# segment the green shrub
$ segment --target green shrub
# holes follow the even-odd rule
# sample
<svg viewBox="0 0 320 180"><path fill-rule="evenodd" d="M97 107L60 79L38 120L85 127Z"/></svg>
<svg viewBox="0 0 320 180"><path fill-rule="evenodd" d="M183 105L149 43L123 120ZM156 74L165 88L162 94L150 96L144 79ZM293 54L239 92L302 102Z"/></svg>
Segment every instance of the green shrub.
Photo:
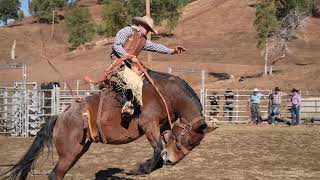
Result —
<svg viewBox="0 0 320 180"><path fill-rule="evenodd" d="M74 5L69 7L66 13L66 17L67 26L66 30L69 36L68 40L71 44L73 49L84 43L89 42L94 38L95 34L95 25L93 20L87 8L83 8L76 5Z"/></svg>
<svg viewBox="0 0 320 180"><path fill-rule="evenodd" d="M102 24L98 26L97 31L99 35L103 35L108 37L113 36L115 35L118 30L129 24L130 20L130 15L129 17L127 6L126 8L125 3L124 1L114 0L108 0L110 1L106 2L103 8L103 22Z"/></svg>
<svg viewBox="0 0 320 180"><path fill-rule="evenodd" d="M3 21L4 24L7 25L9 19L13 19L14 20L18 19L19 15L20 8L20 4L19 0L0 0L0 20Z"/></svg>
<svg viewBox="0 0 320 180"><path fill-rule="evenodd" d="M257 46L262 49L264 48L267 41L268 37L270 37L272 33L276 31L279 25L279 23L276 16L277 10L275 4L273 0L262 0L257 4L256 9L256 18L254 24L256 28L258 34L256 40L257 38Z"/></svg>
<svg viewBox="0 0 320 180"><path fill-rule="evenodd" d="M118 30L127 25L131 22L132 18L136 16L144 16L146 13L146 7L145 0L104 0L103 19L103 23L98 26L97 32L101 35L110 36L114 36ZM170 30L173 30L176 26L179 19L181 15L181 10L184 6L190 2L190 0L151 0L151 17L155 20L155 25L159 25L163 22L166 22Z"/></svg>
<svg viewBox="0 0 320 180"><path fill-rule="evenodd" d="M66 3L65 0L32 0L31 3L31 11L32 15L39 17L41 22L47 23L52 22L52 17L53 11L56 11L64 7ZM56 13L55 15L55 19L58 20L58 17Z"/></svg>

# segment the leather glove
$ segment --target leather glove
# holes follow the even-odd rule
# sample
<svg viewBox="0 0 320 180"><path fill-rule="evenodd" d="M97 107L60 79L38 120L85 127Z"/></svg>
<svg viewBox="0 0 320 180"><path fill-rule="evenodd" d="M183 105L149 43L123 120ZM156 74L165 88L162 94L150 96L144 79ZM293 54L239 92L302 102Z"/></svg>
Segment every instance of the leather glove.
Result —
<svg viewBox="0 0 320 180"><path fill-rule="evenodd" d="M177 46L174 50L172 54L179 54L187 50L186 48L185 50L185 48L181 46Z"/></svg>

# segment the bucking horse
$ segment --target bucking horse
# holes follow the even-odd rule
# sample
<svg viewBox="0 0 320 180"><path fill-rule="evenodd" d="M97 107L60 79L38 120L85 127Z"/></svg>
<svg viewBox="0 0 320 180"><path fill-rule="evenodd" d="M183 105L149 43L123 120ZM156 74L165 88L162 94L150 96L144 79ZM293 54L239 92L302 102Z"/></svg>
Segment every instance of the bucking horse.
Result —
<svg viewBox="0 0 320 180"><path fill-rule="evenodd" d="M26 179L38 156L43 151L44 147L52 148L52 142L53 140L59 158L53 169L48 176L49 179L56 180L63 179L66 174L89 148L93 142L119 145L129 143L145 135L154 150L153 157L139 165L133 172L136 174L148 174L164 165L174 165L180 161L194 148L199 145L208 130L202 111L202 106L197 95L191 87L182 79L174 75L158 72L145 68L146 72L157 86L156 90L152 84L148 79L143 79L143 105L140 109L140 112L133 115L129 124L124 125L123 119L121 115L121 96L113 86L107 86L98 93L74 101L62 113L57 116L52 116L42 127L38 133L29 149L19 162L6 172L5 177L15 179ZM166 109L157 90L158 89L164 98L167 107Z"/></svg>

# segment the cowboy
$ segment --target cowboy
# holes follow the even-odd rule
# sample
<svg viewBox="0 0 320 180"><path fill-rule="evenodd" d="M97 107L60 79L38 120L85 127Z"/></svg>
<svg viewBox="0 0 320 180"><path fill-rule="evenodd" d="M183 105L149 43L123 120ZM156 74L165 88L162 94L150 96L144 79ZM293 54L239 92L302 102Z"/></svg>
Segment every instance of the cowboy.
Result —
<svg viewBox="0 0 320 180"><path fill-rule="evenodd" d="M114 60L121 57L129 55L133 55L135 57L130 60L134 62L138 61L136 57L139 55L142 50L151 51L160 53L165 54L179 54L187 50L179 45L174 49L172 49L160 44L157 44L147 39L147 33L152 32L158 34L154 27L154 23L153 19L148 16L143 17L137 17L133 18L133 24L125 27L117 32L114 43L112 49L111 58ZM127 100L123 107L122 112L131 115L133 114L133 107L132 102ZM138 73L134 66L132 68L132 63L129 61L125 61L126 66Z"/></svg>
<svg viewBox="0 0 320 180"><path fill-rule="evenodd" d="M233 92L230 88L226 88L228 89L224 92L225 102L223 107L224 115L225 116L228 111L229 114L229 123L232 123L233 112L234 104L234 99L235 97Z"/></svg>
<svg viewBox="0 0 320 180"><path fill-rule="evenodd" d="M292 92L291 100L292 104L291 113L292 118L292 122L291 125L294 126L298 126L300 123L300 112L301 100L301 96L299 94L299 90L298 90L294 88L293 88L291 92Z"/></svg>
<svg viewBox="0 0 320 180"><path fill-rule="evenodd" d="M270 114L269 123L270 125L274 125L276 122L276 117L280 114L280 110L281 100L283 96L287 96L288 94L281 91L279 87L275 87L274 92L269 95L270 110Z"/></svg>
<svg viewBox="0 0 320 180"><path fill-rule="evenodd" d="M260 112L260 107L261 99L262 97L265 101L266 100L265 96L257 89L259 88L255 88L253 91L253 94L249 97L248 102L249 102L248 107L251 102L251 121L253 125L257 125L261 123L262 121L261 115Z"/></svg>

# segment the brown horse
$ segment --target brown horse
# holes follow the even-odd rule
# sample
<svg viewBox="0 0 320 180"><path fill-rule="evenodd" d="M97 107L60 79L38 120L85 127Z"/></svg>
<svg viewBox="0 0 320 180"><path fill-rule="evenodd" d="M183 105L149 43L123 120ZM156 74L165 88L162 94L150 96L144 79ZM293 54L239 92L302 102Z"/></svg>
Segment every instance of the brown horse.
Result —
<svg viewBox="0 0 320 180"><path fill-rule="evenodd" d="M108 144L125 144L133 141L145 134L154 150L153 157L140 165L134 173L141 174L147 174L163 166L163 164L170 165L174 165L182 159L195 147L199 145L205 134L207 129L207 125L202 113L202 107L198 97L189 85L183 80L178 77L168 74L156 72L148 70L148 74L152 77L165 98L170 112L171 119L175 122L171 132L166 111L159 95L148 81L144 80L143 93L143 105L140 109L140 113L136 114L128 125L124 127L121 111L122 104L119 100L120 95L112 88L102 90L101 93L91 95L80 101L75 101L62 113L57 117L53 117L43 125L30 148L20 161L10 170L5 174L11 174L7 177L12 178L26 179L29 172L32 167L33 163L45 146L51 149L53 139L59 158L54 168L50 174L48 179L62 179L69 170L89 148L93 141L92 138L88 137L82 115L83 111L89 109L96 116L98 112L98 107L101 106L101 128ZM101 138L97 138L99 142L102 142Z"/></svg>

